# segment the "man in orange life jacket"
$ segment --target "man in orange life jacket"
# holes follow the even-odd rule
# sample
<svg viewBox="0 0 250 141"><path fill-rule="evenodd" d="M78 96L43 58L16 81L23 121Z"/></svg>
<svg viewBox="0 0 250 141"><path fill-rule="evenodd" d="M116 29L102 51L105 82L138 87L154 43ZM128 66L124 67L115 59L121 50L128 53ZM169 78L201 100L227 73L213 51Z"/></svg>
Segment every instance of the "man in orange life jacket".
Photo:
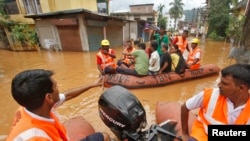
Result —
<svg viewBox="0 0 250 141"><path fill-rule="evenodd" d="M116 56L114 50L110 48L109 49L110 44L108 40L105 39L101 41L101 46L100 51L96 54L97 66L97 67L101 74L102 75L110 73L115 73L116 71L116 65L115 60Z"/></svg>
<svg viewBox="0 0 250 141"><path fill-rule="evenodd" d="M198 69L200 68L201 56L201 51L199 47L198 46L199 40L196 38L194 38L191 42L191 48L192 48L189 52L188 57L186 62L187 66L187 68L191 69L193 70Z"/></svg>
<svg viewBox="0 0 250 141"><path fill-rule="evenodd" d="M20 73L15 76L12 81L11 85L11 89L12 95L16 102L21 105L16 114L13 125L9 134L6 141L29 141L33 140L46 141L69 141L65 127L60 122L58 118L54 112L56 107L60 106L64 102L78 96L84 92L90 89L101 85L101 79L92 84L86 86L82 86L60 93L59 92L57 84L55 80L52 76L54 74L51 70L35 69L33 70L27 70ZM95 133L95 134L88 136L80 141L109 141L110 139L108 133Z"/></svg>
<svg viewBox="0 0 250 141"><path fill-rule="evenodd" d="M235 64L225 68L221 70L221 79L218 84L218 88L206 89L189 99L181 106L181 115L182 133L182 137L183 141L208 141L208 125L217 125L215 124L225 125L229 124L242 125L250 124L250 90L250 65L239 64ZM188 131L188 127L189 111L200 107L197 119L193 122L191 133Z"/></svg>
<svg viewBox="0 0 250 141"><path fill-rule="evenodd" d="M181 51L182 55L186 49L189 53L188 40L187 39L188 35L188 31L186 30L184 30L181 36L175 36L175 37L171 43L173 46L174 44L178 45L179 49Z"/></svg>

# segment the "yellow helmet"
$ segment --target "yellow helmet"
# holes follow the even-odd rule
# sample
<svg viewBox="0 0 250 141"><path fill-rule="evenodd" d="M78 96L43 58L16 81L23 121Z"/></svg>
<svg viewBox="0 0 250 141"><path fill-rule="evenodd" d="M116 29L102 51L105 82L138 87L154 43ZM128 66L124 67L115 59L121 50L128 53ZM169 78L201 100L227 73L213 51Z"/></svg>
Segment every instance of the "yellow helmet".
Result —
<svg viewBox="0 0 250 141"><path fill-rule="evenodd" d="M101 46L109 46L110 44L108 40L105 39L101 41Z"/></svg>
<svg viewBox="0 0 250 141"><path fill-rule="evenodd" d="M191 43L195 43L198 44L199 43L199 39L195 38L193 39L192 39Z"/></svg>

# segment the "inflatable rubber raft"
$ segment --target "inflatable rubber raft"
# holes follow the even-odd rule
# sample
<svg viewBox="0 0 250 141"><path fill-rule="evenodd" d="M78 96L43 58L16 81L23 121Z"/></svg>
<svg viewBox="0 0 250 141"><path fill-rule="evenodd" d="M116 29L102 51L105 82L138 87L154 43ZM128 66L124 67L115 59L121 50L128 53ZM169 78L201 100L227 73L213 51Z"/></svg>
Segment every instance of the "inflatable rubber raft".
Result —
<svg viewBox="0 0 250 141"><path fill-rule="evenodd" d="M177 136L181 136L182 135L181 130L181 104L176 102L158 102L156 105L155 113L156 121L157 124L161 124L167 120L177 121L177 124L175 128L177 132ZM188 120L189 131L191 131L191 128L193 123L196 118L196 114L195 116L194 112L190 112L189 115L189 122Z"/></svg>
<svg viewBox="0 0 250 141"><path fill-rule="evenodd" d="M77 117L70 119L63 123L63 124L65 127L67 131L68 135L70 141L79 141L87 136L95 133L95 129L93 127L88 121L83 118L84 117L78 116L80 117Z"/></svg>
<svg viewBox="0 0 250 141"><path fill-rule="evenodd" d="M214 64L206 64L208 65L203 65L197 70L191 70L187 69L184 74L177 74L174 72L167 73L155 75L153 76L147 76L139 77L131 75L121 74L106 74L104 78L104 86L106 87L110 87L114 85L120 85L124 87L129 89L142 88L150 87L165 86L165 85L181 81L187 80L204 77L204 76L208 76L213 74L217 74L220 72L220 68L218 67Z"/></svg>

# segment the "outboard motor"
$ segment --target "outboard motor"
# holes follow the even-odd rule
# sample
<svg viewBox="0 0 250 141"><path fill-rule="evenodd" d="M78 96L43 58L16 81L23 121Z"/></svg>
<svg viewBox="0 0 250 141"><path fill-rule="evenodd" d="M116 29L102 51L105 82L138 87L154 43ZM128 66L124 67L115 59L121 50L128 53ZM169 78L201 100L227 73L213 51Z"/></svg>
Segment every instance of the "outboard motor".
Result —
<svg viewBox="0 0 250 141"><path fill-rule="evenodd" d="M169 121L164 122L161 126L155 124L151 125L149 129L145 130L147 124L146 117L146 113L142 105L138 99L130 92L126 89L121 86L116 85L110 88L105 91L100 97L98 102L99 104L99 115L106 126L110 128L113 133L121 140L134 141L173 141L174 138L181 140L181 138L176 136L175 125L176 127L177 122Z"/></svg>
<svg viewBox="0 0 250 141"><path fill-rule="evenodd" d="M126 89L120 86L113 86L105 91L100 97L98 102L99 104L99 114L102 120L120 140L128 139L129 140L134 140L139 141L141 136L141 130L146 127L147 122L146 119L146 113L142 105L138 99L130 92Z"/></svg>

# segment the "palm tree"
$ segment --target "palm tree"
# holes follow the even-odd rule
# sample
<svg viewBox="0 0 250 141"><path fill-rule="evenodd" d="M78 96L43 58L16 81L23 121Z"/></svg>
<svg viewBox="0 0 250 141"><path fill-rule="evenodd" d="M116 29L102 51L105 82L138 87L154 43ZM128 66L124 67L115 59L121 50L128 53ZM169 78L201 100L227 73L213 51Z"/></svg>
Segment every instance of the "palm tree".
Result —
<svg viewBox="0 0 250 141"><path fill-rule="evenodd" d="M157 10L159 13L159 17L162 17L163 13L162 15L163 10L165 7L165 5L163 4L161 4L158 6L158 10Z"/></svg>
<svg viewBox="0 0 250 141"><path fill-rule="evenodd" d="M160 27L162 26L166 27L166 21L163 17L163 10L165 7L165 5L163 4L161 4L159 5L157 10L159 14L158 19L158 24L156 24Z"/></svg>
<svg viewBox="0 0 250 141"><path fill-rule="evenodd" d="M183 8L184 2L183 4L182 0L174 0L174 2L170 2L170 4L168 5L172 6L169 10L170 17L173 18L174 18L174 22L175 24L174 29L176 29L176 23L177 19L181 18L183 14Z"/></svg>

